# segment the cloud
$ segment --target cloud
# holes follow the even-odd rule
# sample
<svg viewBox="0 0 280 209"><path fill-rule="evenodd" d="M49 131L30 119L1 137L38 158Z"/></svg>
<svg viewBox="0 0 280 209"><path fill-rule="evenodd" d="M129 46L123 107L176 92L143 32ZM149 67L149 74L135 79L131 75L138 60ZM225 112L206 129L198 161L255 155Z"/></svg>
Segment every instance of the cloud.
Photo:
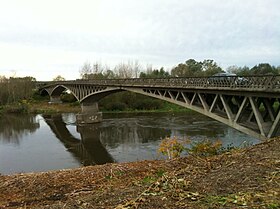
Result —
<svg viewBox="0 0 280 209"><path fill-rule="evenodd" d="M58 74L72 79L76 77L80 66L86 61L92 61L101 60L106 63L113 65L129 59L136 59L143 63L150 63L158 67L162 66L171 67L190 58L201 60L208 59L213 59L223 67L230 65L253 65L263 62L268 62L274 65L279 65L280 49L280 2L276 0L250 0L246 1L236 0L229 1L213 0L204 1L200 0L191 1L167 0L140 1L122 0L115 1L111 0L85 0L77 1L73 0L47 1L25 0L27 1L11 0L1 2L0 9L0 55L2 59L0 63L0 74L14 68L20 74L28 73L38 78L45 78L50 79ZM52 73L46 74L42 74L47 71Z"/></svg>

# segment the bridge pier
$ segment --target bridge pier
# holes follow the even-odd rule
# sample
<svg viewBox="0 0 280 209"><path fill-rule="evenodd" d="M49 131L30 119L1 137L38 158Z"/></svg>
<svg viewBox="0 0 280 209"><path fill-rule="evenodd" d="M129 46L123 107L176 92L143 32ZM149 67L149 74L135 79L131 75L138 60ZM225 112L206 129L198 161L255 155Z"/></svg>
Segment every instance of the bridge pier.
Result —
<svg viewBox="0 0 280 209"><path fill-rule="evenodd" d="M81 105L81 109L82 109L81 113L76 115L76 120L77 124L86 124L97 123L102 121L102 112L99 112L98 105L97 101L92 103L82 103Z"/></svg>

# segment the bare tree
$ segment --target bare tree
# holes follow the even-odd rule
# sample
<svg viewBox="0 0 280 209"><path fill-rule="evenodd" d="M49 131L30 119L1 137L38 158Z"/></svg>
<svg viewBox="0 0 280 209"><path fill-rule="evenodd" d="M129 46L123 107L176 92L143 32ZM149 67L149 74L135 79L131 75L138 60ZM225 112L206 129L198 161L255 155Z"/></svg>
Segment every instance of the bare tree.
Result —
<svg viewBox="0 0 280 209"><path fill-rule="evenodd" d="M92 67L91 65L88 61L84 63L80 70L80 75L82 79L87 79L87 77L90 73L91 75Z"/></svg>
<svg viewBox="0 0 280 209"><path fill-rule="evenodd" d="M134 60L132 63L133 68L132 66L134 72L134 76L132 77L138 78L140 73L142 69L142 67L138 60Z"/></svg>
<svg viewBox="0 0 280 209"><path fill-rule="evenodd" d="M139 77L139 74L141 70L141 66L139 62L137 60L133 61L130 60L126 63L122 62L115 66L114 71L117 77L120 78L135 78Z"/></svg>

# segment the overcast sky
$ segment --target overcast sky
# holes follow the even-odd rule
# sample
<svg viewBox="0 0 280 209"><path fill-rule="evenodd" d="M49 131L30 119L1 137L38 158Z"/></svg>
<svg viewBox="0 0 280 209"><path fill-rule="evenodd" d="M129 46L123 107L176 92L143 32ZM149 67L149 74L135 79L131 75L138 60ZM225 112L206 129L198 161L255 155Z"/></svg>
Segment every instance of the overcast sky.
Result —
<svg viewBox="0 0 280 209"><path fill-rule="evenodd" d="M86 61L93 63L98 62L109 65L113 67L118 64L130 60L138 60L144 68L150 63L155 67L163 67L169 69L191 58L201 61L205 59L212 59L225 69L229 65L246 66L252 67L257 64L266 62L276 66L280 66L280 0L274 0L0 0L0 75L11 76L32 76L39 80L51 80L59 74L67 79L74 79L79 78L79 70Z"/></svg>

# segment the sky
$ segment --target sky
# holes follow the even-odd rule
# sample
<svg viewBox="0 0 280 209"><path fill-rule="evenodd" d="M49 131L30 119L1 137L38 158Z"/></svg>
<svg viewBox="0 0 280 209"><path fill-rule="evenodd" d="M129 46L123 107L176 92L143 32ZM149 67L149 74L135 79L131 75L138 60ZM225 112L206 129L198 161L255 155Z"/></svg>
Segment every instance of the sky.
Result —
<svg viewBox="0 0 280 209"><path fill-rule="evenodd" d="M212 59L224 69L232 65L252 67L260 63L269 63L275 66L280 66L280 0L153 0L23 0L0 0L0 76L31 76L39 80L51 80L59 75L68 80L80 78L80 70L84 63L88 62L93 63L99 62L112 68L120 63L137 60L145 71L147 65L151 65L155 68L163 67L167 70L189 59L200 61L207 59Z"/></svg>

